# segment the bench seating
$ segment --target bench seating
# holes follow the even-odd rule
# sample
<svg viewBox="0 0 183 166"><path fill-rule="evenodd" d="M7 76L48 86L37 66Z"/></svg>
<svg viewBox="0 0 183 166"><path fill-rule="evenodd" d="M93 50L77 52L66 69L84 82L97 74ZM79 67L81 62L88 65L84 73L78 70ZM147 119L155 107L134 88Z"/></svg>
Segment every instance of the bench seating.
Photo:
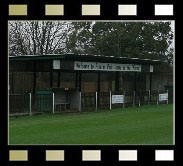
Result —
<svg viewBox="0 0 183 166"><path fill-rule="evenodd" d="M61 111L61 106L64 105L65 107L64 107L66 111L66 107L66 106L71 104L67 103L54 103L54 107L56 108L56 106L59 106Z"/></svg>

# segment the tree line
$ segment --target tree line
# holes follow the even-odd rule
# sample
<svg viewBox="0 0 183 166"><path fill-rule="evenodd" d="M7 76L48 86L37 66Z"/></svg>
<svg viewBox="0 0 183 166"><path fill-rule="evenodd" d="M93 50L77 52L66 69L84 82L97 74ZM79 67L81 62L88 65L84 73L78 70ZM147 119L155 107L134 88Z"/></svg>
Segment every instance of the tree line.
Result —
<svg viewBox="0 0 183 166"><path fill-rule="evenodd" d="M156 22L151 21L137 22L126 22L104 21L100 22L96 21L87 22L55 21L9 21L9 56L28 55L60 54L68 53L83 54L93 54L109 56L119 56L136 58L155 59L159 59L168 62L170 65L173 61L173 33L171 27L171 22L167 21L160 21Z"/></svg>

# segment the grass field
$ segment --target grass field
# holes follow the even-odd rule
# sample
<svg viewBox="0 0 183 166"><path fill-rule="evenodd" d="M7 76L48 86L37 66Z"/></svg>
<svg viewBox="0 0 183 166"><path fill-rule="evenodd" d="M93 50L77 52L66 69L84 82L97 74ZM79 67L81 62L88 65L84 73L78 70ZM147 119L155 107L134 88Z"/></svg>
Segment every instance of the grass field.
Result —
<svg viewBox="0 0 183 166"><path fill-rule="evenodd" d="M93 112L89 113L79 114L59 114L55 115L49 114L42 115L29 117L30 116L17 118L13 117L9 118L9 144L173 144L173 104L164 104L160 105L148 105L140 107L131 107L127 108Z"/></svg>

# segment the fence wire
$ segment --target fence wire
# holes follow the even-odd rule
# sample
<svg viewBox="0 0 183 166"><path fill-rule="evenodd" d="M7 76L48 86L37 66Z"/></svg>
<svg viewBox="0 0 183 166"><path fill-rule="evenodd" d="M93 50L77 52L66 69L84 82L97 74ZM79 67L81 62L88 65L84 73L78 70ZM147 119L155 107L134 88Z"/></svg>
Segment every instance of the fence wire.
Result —
<svg viewBox="0 0 183 166"><path fill-rule="evenodd" d="M30 110L30 98L29 94L12 94L14 95L9 95L9 115L18 115L18 114L22 115L29 114Z"/></svg>
<svg viewBox="0 0 183 166"><path fill-rule="evenodd" d="M85 110L90 111L95 110L96 106L96 93L94 92L89 92L87 93L81 93L81 110Z"/></svg>

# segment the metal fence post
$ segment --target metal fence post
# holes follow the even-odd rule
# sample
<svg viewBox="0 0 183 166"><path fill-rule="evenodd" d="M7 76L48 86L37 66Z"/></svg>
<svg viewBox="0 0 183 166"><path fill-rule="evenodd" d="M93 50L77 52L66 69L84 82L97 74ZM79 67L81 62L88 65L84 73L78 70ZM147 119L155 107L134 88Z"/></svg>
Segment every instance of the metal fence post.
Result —
<svg viewBox="0 0 183 166"><path fill-rule="evenodd" d="M157 104L159 104L159 89L157 92Z"/></svg>
<svg viewBox="0 0 183 166"><path fill-rule="evenodd" d="M124 92L124 98L123 105L123 109L125 106L125 90Z"/></svg>
<svg viewBox="0 0 183 166"><path fill-rule="evenodd" d="M81 112L81 100L82 96L81 95L81 91L80 94L80 103L79 108L79 112Z"/></svg>
<svg viewBox="0 0 183 166"><path fill-rule="evenodd" d="M111 100L111 91L109 92L110 98L109 96L110 104L110 111L112 109Z"/></svg>
<svg viewBox="0 0 183 166"><path fill-rule="evenodd" d="M30 115L31 116L32 116L32 112L31 108L32 110L31 105L31 101L32 103L31 98L31 93L29 93L29 98L30 96L29 100L30 104L29 102Z"/></svg>
<svg viewBox="0 0 183 166"><path fill-rule="evenodd" d="M141 97L141 91L139 91L139 108L141 105L141 101L140 103Z"/></svg>
<svg viewBox="0 0 183 166"><path fill-rule="evenodd" d="M149 90L149 95L148 104L152 103L151 102L151 90Z"/></svg>
<svg viewBox="0 0 183 166"><path fill-rule="evenodd" d="M168 103L168 97L169 99L168 94L168 89L167 92L167 105Z"/></svg>
<svg viewBox="0 0 183 166"><path fill-rule="evenodd" d="M98 104L97 102L98 98L97 100L98 95L96 91L96 111L97 109L97 104Z"/></svg>
<svg viewBox="0 0 183 166"><path fill-rule="evenodd" d="M55 113L54 106L54 92L53 95L53 115Z"/></svg>
<svg viewBox="0 0 183 166"><path fill-rule="evenodd" d="M136 92L134 90L133 97L133 108L135 106L136 98Z"/></svg>

